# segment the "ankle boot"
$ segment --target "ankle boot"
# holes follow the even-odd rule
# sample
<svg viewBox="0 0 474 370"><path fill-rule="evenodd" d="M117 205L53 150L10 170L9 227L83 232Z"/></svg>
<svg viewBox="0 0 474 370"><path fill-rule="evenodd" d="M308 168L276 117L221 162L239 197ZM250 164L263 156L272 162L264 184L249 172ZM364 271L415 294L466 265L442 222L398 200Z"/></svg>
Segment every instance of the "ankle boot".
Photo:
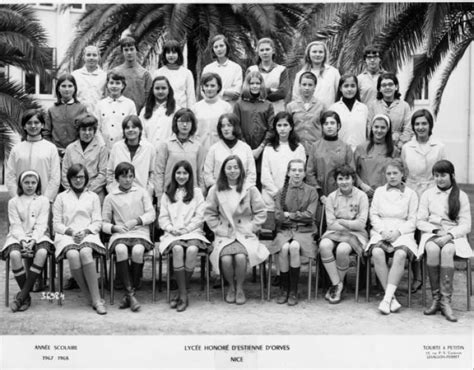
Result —
<svg viewBox="0 0 474 370"><path fill-rule="evenodd" d="M126 292L127 291L126 295L128 299L129 306L133 312L135 312L139 310L141 306L135 296L135 290L132 288L126 288Z"/></svg>
<svg viewBox="0 0 474 370"><path fill-rule="evenodd" d="M440 305L442 314L446 317L447 320L453 322L457 322L457 318L455 317L451 307L451 300L453 289L453 285L454 267L441 267L440 271L441 275L441 298Z"/></svg>
<svg viewBox="0 0 474 370"><path fill-rule="evenodd" d="M427 267L431 290L433 299L432 304L428 309L424 310L424 315L435 315L440 309L440 297L441 299L439 287L440 275L440 269L439 265L433 266L428 265Z"/></svg>
<svg viewBox="0 0 474 370"><path fill-rule="evenodd" d="M296 268L290 267L289 275L290 279L289 278L290 291L288 299L288 304L289 306L293 306L297 304L298 302L298 293L297 295L300 271L300 267Z"/></svg>
<svg viewBox="0 0 474 370"><path fill-rule="evenodd" d="M131 266L131 270L132 286L135 290L139 290L141 287L142 280L141 280L144 263L136 263L132 261Z"/></svg>
<svg viewBox="0 0 474 370"><path fill-rule="evenodd" d="M280 272L280 290L279 294L277 298L277 303L279 304L283 304L287 302L288 301L289 291L289 272Z"/></svg>
<svg viewBox="0 0 474 370"><path fill-rule="evenodd" d="M177 307L176 307L178 312L181 312L185 310L188 304L187 292L186 285L186 273L184 269L179 269L181 270L175 270L175 275L178 286L178 287L180 298L178 301Z"/></svg>

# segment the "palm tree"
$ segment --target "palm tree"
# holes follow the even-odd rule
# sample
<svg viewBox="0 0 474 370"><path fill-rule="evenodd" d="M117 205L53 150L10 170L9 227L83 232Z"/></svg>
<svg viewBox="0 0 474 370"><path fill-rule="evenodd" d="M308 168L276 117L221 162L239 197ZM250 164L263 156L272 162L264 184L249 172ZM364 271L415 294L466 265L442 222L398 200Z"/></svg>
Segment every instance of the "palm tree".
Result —
<svg viewBox="0 0 474 370"><path fill-rule="evenodd" d="M33 11L29 5L13 4L15 5L0 5L0 66L10 65L35 73L44 74L44 66L48 64L49 58L45 50L47 40L45 31L36 18ZM8 80L8 76L0 75L0 140L3 148L0 152L0 163L3 163L5 156L16 141L17 134L20 130L19 122L23 110L32 107L40 107L25 92L23 88L16 83Z"/></svg>
<svg viewBox="0 0 474 370"><path fill-rule="evenodd" d="M382 51L382 63L386 69L396 71L415 54L417 55L412 77L404 99L412 105L424 82L431 76L447 57L447 63L443 66L442 77L433 104L435 115L438 111L443 92L450 75L474 38L473 26L474 3L436 3L422 2L420 3L383 3L339 4L322 7L318 4L311 7L300 27L303 39L327 39L331 52L331 61L343 72L349 71L358 72L363 68L362 52L365 46L373 43L378 44Z"/></svg>
<svg viewBox="0 0 474 370"><path fill-rule="evenodd" d="M234 53L233 59L240 63L244 69L249 65L255 56L254 47L256 39L264 36L273 38L277 43L277 54L284 55L290 47L295 28L303 13L303 6L296 4L183 4L115 4L91 5L78 23L78 31L61 66L71 69L78 68L81 61L81 54L84 47L90 44L98 44L102 52L102 59L106 68L112 67L122 62L119 44L119 39L124 31L130 32L137 40L143 66L155 67L164 39L175 39L187 46L187 65L196 79L203 66L212 60L208 44L209 38L218 33L226 35L230 42Z"/></svg>

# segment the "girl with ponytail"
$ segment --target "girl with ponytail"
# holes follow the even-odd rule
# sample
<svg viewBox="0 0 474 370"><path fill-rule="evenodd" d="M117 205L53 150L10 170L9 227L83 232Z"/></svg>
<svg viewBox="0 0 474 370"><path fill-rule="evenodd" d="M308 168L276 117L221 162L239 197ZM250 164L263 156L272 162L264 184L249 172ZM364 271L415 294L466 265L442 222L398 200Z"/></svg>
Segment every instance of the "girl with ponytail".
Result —
<svg viewBox="0 0 474 370"><path fill-rule="evenodd" d="M455 172L453 164L447 160L440 160L434 164L432 171L435 182L435 186L425 191L421 198L417 218L417 227L422 233L419 250L420 256L426 249L428 272L433 299L431 307L424 311L424 315L433 315L440 311L448 321L457 322L450 305L453 288L454 266L454 255L464 258L471 258L473 254L466 235L471 231L471 217L469 200L465 192L460 190L455 179Z"/></svg>
<svg viewBox="0 0 474 370"><path fill-rule="evenodd" d="M278 233L275 239L272 253L279 253L278 259L280 267L280 293L276 302L280 304L287 303L291 306L296 305L298 301L297 294L297 288L301 264L300 255L310 258L315 258L314 237L316 227L314 221L318 200L318 196L315 188L303 182L305 175L305 162L301 159L294 159L289 161L283 188L279 190L275 198L275 218L277 222L277 229Z"/></svg>

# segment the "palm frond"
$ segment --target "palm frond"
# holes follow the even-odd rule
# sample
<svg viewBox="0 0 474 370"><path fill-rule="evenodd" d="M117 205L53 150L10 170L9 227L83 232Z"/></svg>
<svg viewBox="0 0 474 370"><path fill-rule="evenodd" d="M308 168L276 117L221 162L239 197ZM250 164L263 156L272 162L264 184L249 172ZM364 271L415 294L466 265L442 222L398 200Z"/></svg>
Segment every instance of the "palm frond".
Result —
<svg viewBox="0 0 474 370"><path fill-rule="evenodd" d="M1 78L0 81L0 120L17 132L21 132L20 123L21 114L25 109L36 108L40 108L39 104L34 101L30 96L26 94L23 88L17 84Z"/></svg>
<svg viewBox="0 0 474 370"><path fill-rule="evenodd" d="M474 38L471 34L471 37L468 37L464 40L458 43L454 48L449 51L446 64L443 69L439 80L439 84L436 91L432 104L434 114L437 115L440 107L444 91L448 81L452 73L464 55L467 49L471 44Z"/></svg>

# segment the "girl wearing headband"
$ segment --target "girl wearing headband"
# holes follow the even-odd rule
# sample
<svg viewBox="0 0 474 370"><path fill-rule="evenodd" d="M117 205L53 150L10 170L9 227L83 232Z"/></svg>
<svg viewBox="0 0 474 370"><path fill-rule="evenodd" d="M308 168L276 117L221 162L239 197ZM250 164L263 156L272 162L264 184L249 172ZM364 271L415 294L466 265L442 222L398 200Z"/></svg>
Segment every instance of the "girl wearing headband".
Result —
<svg viewBox="0 0 474 370"><path fill-rule="evenodd" d="M55 250L48 235L49 199L41 195L41 182L39 174L31 169L21 173L18 179L17 195L8 202L8 215L10 228L5 245L1 251L2 259L10 258L13 274L21 290L16 295L10 306L13 312L24 311L29 308L31 301L30 293L36 280L40 275L48 255ZM27 273L21 261L25 255L30 262L30 266Z"/></svg>

